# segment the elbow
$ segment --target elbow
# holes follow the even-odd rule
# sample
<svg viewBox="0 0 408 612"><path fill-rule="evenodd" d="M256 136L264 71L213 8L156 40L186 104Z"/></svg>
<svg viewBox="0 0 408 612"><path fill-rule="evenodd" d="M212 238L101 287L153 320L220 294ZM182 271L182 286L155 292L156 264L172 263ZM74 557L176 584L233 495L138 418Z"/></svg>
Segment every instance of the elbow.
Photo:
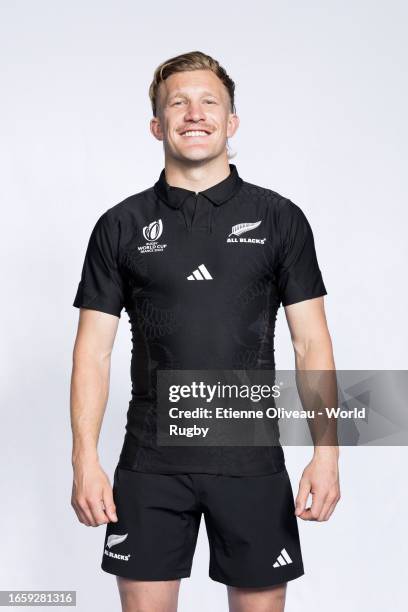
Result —
<svg viewBox="0 0 408 612"><path fill-rule="evenodd" d="M331 338L329 332L324 333L307 337L292 339L296 362L300 369L334 369L334 365L333 348Z"/></svg>

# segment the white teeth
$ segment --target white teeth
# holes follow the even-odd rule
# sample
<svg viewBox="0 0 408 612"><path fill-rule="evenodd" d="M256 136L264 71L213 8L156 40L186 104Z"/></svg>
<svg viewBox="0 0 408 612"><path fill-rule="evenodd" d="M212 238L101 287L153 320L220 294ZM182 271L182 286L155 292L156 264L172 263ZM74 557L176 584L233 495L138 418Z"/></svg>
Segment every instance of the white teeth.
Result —
<svg viewBox="0 0 408 612"><path fill-rule="evenodd" d="M184 133L183 132L183 136L205 136L209 135L205 132L203 131L188 131Z"/></svg>

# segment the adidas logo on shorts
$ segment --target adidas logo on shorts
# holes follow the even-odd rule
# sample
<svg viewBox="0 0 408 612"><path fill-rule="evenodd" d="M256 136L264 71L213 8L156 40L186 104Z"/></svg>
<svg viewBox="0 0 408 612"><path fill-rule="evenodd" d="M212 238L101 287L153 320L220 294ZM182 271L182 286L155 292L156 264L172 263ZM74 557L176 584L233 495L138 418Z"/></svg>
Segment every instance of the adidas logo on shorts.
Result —
<svg viewBox="0 0 408 612"><path fill-rule="evenodd" d="M273 565L274 568L276 568L287 565L293 563L292 559L290 557L285 548L283 548L280 553L276 561Z"/></svg>

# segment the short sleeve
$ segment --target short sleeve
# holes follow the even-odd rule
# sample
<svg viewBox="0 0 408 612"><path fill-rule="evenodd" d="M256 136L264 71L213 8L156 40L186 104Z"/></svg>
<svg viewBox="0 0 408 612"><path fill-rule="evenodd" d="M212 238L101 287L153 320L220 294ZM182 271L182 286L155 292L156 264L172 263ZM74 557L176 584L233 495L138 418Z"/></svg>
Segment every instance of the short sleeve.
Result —
<svg viewBox="0 0 408 612"><path fill-rule="evenodd" d="M282 205L278 214L279 241L277 273L277 283L280 300L284 306L325 295L327 291L319 268L311 226L301 208L290 200L286 200Z"/></svg>
<svg viewBox="0 0 408 612"><path fill-rule="evenodd" d="M120 318L122 309L124 305L124 288L118 265L118 252L119 230L117 223L113 222L106 211L97 221L91 233L83 264L81 277L73 304L77 308L83 307L111 314Z"/></svg>

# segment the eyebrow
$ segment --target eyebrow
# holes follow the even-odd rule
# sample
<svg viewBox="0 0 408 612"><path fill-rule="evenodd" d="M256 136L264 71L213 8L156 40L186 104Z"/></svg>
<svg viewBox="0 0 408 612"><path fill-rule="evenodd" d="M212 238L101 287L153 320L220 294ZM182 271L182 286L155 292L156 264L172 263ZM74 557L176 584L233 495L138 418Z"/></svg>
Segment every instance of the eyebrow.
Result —
<svg viewBox="0 0 408 612"><path fill-rule="evenodd" d="M176 91L169 96L169 100L170 99L177 96L184 96L189 95L184 92L180 91ZM209 91L206 91L202 92L202 95L208 95L213 97L217 97L217 95Z"/></svg>

